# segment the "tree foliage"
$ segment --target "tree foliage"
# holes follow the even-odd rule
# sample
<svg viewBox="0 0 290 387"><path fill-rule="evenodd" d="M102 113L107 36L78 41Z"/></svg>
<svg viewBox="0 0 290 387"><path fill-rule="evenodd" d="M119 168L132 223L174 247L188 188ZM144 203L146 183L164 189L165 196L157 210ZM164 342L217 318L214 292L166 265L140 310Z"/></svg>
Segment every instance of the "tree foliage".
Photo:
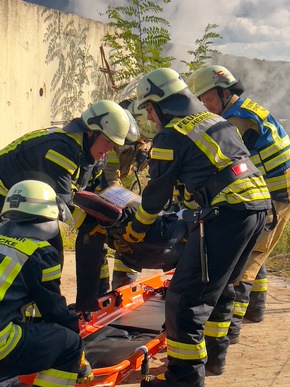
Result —
<svg viewBox="0 0 290 387"><path fill-rule="evenodd" d="M207 61L212 58L212 54L216 53L217 54L221 53L217 50L210 47L213 43L213 39L222 39L219 33L212 31L218 27L218 24L213 24L209 23L205 28L205 32L202 38L195 40L196 49L187 51L188 54L193 56L193 60L188 62L183 60L181 62L185 64L188 67L189 71L188 73L184 74L187 77L193 72L200 68L207 67Z"/></svg>
<svg viewBox="0 0 290 387"><path fill-rule="evenodd" d="M120 82L125 85L133 77L159 67L170 67L171 62L174 58L163 55L164 47L170 40L170 36L167 28L171 26L168 21L159 16L163 12L163 8L152 1L146 0L125 0L129 5L113 7L109 5L106 12L107 16L110 20L108 24L116 29L114 33L107 33L104 37L104 44L110 47L109 60L110 67L112 68L115 82ZM162 0L166 4L172 0Z"/></svg>

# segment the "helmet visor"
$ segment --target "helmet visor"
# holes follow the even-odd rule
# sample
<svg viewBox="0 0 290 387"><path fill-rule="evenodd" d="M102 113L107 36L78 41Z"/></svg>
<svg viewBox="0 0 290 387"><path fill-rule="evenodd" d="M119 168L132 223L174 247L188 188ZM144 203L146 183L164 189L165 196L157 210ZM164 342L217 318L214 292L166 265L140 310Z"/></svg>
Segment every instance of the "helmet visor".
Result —
<svg viewBox="0 0 290 387"><path fill-rule="evenodd" d="M140 132L137 124L132 114L126 109L124 109L129 119L129 130L126 137L125 143L128 145L132 144L136 142L140 139Z"/></svg>

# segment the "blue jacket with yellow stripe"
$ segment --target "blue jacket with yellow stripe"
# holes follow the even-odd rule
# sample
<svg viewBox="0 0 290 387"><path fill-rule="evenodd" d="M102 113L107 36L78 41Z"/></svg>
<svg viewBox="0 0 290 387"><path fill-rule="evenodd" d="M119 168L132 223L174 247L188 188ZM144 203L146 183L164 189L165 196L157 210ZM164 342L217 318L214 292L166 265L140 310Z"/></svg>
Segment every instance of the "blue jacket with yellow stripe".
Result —
<svg viewBox="0 0 290 387"><path fill-rule="evenodd" d="M233 167L231 173L227 178L227 184L209 200L208 206L228 206L236 210L247 210L267 209L271 208L270 195L262 175L249 160L249 152L243 142L237 129L223 118L212 113L206 111L182 118L175 118L168 123L154 139L149 164L150 179L142 194L142 202L135 216L132 227L137 232L146 232L150 227L171 196L174 186L177 182L184 185L184 199L189 202L196 193L202 191L212 177L217 175L223 170Z"/></svg>
<svg viewBox="0 0 290 387"><path fill-rule="evenodd" d="M290 138L281 124L271 115L269 111L250 99L244 99L240 97L233 96L222 115L226 119L236 125L242 135L244 141L251 154L251 160L262 173L267 184L269 190L273 199L284 202L290 202Z"/></svg>

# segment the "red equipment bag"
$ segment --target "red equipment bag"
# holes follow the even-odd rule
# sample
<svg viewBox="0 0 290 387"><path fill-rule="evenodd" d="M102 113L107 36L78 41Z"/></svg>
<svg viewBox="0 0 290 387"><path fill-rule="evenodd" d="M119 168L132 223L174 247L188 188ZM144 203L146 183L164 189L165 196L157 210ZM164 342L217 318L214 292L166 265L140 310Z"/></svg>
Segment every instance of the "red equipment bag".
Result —
<svg viewBox="0 0 290 387"><path fill-rule="evenodd" d="M81 191L75 193L74 198L74 203L82 209L88 214L94 217L98 222L102 226L112 226L121 218L122 214L122 209L104 199L96 194L88 191Z"/></svg>

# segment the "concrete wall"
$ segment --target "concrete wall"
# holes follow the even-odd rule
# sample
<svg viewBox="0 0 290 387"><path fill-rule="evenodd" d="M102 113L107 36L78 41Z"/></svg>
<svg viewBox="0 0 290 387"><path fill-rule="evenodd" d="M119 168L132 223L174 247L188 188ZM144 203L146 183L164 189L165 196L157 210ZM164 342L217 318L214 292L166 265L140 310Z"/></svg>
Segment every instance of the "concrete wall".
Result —
<svg viewBox="0 0 290 387"><path fill-rule="evenodd" d="M68 120L79 115L91 103L103 98L116 99L108 77L100 69L102 62L100 52L100 48L104 34L110 31L108 26L101 23L24 2L20 0L0 0L0 39L1 43L0 90L0 106L1 110L0 131L0 149L21 135L30 131L51 126L52 121Z"/></svg>

